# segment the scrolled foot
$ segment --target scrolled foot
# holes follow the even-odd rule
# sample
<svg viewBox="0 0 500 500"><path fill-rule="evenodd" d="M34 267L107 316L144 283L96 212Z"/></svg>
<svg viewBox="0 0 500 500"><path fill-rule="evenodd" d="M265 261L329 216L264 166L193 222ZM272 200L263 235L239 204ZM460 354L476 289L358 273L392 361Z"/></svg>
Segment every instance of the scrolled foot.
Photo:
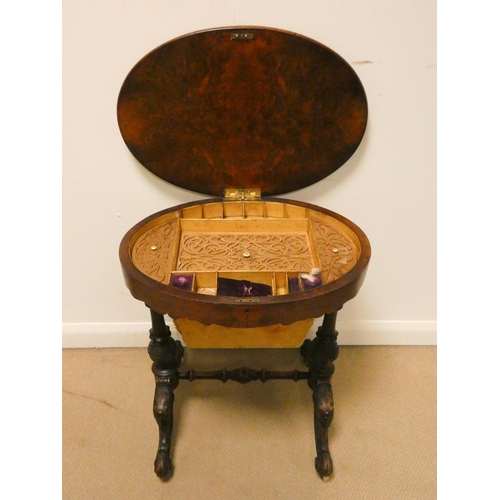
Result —
<svg viewBox="0 0 500 500"><path fill-rule="evenodd" d="M167 452L159 450L157 454L154 465L156 475L160 478L165 480L170 476L173 470L172 462Z"/></svg>
<svg viewBox="0 0 500 500"><path fill-rule="evenodd" d="M153 413L158 425L159 433L159 442L154 467L156 475L163 480L168 480L173 470L172 462L170 457L173 427L173 416L174 390L179 382L178 369L182 360L183 348L181 343L172 339L170 330L165 323L164 316L151 309L152 325L150 332L150 342L148 348L148 352L153 362L152 370L155 376L156 386L153 405Z"/></svg>
<svg viewBox="0 0 500 500"><path fill-rule="evenodd" d="M330 479L333 473L333 464L331 456L329 452L322 452L315 460L315 466L316 470L322 479L326 481Z"/></svg>

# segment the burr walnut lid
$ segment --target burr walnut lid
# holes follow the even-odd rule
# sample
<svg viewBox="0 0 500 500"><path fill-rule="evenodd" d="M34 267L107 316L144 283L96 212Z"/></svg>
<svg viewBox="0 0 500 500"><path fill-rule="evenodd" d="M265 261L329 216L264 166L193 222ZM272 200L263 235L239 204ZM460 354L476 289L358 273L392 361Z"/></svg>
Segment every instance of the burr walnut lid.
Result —
<svg viewBox="0 0 500 500"><path fill-rule="evenodd" d="M367 101L361 82L349 64L331 49L304 36L280 30L260 27L230 27L192 33L165 43L148 54L135 65L124 81L118 99L118 122L123 139L134 156L149 170L166 181L189 190L223 197L225 188L260 188L264 196L291 192L319 181L340 167L353 155L364 135L367 119Z"/></svg>

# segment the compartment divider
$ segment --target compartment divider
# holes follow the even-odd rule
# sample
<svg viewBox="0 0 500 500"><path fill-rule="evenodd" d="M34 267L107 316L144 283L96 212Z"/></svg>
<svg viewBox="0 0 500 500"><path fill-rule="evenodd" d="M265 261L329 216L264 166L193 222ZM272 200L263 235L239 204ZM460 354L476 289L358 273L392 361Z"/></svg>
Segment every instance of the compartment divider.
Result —
<svg viewBox="0 0 500 500"><path fill-rule="evenodd" d="M177 263L179 252L180 242L182 230L181 225L181 220L183 219L178 218L175 230L174 243L173 256L168 274L166 277L166 282L169 283L171 278L172 271L177 268Z"/></svg>

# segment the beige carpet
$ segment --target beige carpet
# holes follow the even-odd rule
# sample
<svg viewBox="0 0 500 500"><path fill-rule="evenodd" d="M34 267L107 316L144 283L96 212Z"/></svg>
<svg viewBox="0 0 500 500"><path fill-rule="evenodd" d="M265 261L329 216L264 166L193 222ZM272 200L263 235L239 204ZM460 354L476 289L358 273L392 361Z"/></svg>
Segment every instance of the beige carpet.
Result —
<svg viewBox="0 0 500 500"><path fill-rule="evenodd" d="M324 483L316 474L311 392L306 382L278 381L258 382L242 385L235 382L201 381L181 381L176 391L173 459L175 470L169 482L161 482L154 473L153 466L157 443L157 427L152 412L154 384L150 360L145 349L63 349L63 498L79 500L173 499L192 500L215 499L266 499L404 500L408 499L431 500L436 498L436 347L376 347L342 347L333 380L336 413L330 432L330 446L335 468L334 478ZM298 350L204 351L189 350L183 366L202 369L247 366L253 368L284 369L303 368Z"/></svg>

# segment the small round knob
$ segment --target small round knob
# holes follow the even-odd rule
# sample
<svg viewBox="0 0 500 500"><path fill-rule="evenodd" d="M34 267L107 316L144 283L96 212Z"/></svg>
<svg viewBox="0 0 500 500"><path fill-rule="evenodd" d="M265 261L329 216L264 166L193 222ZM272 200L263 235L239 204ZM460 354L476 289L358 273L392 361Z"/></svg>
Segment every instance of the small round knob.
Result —
<svg viewBox="0 0 500 500"><path fill-rule="evenodd" d="M249 258L251 256L250 252L246 251L243 253L243 257L245 258Z"/></svg>
<svg viewBox="0 0 500 500"><path fill-rule="evenodd" d="M158 248L154 245L152 247L151 245L151 250L154 251Z"/></svg>

